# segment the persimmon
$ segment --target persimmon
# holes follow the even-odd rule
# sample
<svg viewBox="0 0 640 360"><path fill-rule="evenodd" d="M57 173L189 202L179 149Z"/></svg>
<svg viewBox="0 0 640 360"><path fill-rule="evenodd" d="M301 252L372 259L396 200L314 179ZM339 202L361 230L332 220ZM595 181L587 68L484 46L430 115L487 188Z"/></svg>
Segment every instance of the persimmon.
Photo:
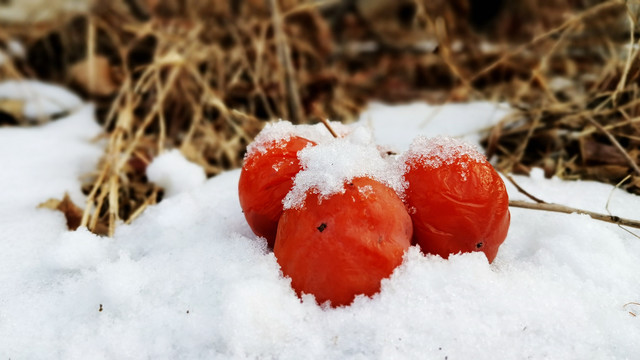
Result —
<svg viewBox="0 0 640 360"><path fill-rule="evenodd" d="M311 189L307 191L304 204L297 208L285 209L279 222L274 250L275 255L284 275L290 277L293 289L299 294L305 293L313 294L319 303L330 301L332 306L349 305L359 293L369 296L379 292L381 280L389 276L402 261L403 255L411 244L412 228L411 220L402 201L394 190L375 180L360 176L345 184L345 192L322 197Z"/></svg>
<svg viewBox="0 0 640 360"><path fill-rule="evenodd" d="M316 145L313 141L297 136L291 136L283 139L273 139L250 150L245 157L240 176L238 188L240 204L250 228L256 235L266 238L269 248L273 248L278 222L283 211L283 199L292 188L295 175L302 169L297 154L298 152L306 147Z"/></svg>
<svg viewBox="0 0 640 360"><path fill-rule="evenodd" d="M499 247L506 238L510 222L507 192L503 181L486 158L471 146L455 139L445 138L418 138L404 157L407 170L403 177L408 184L405 193L410 215L413 222L413 239L425 253L436 254L446 259L451 254L478 251L484 252L489 262L493 261L497 254Z"/></svg>

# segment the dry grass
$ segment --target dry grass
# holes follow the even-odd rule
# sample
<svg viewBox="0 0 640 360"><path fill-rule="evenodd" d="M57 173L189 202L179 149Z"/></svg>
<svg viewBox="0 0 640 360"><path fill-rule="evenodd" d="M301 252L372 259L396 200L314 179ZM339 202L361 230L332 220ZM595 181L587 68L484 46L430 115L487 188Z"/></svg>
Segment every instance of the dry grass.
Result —
<svg viewBox="0 0 640 360"><path fill-rule="evenodd" d="M38 77L69 85L97 104L98 116L105 129L106 151L95 173L89 175L83 188L88 196L80 223L96 233L112 235L118 223L132 221L148 206L162 200L163 190L145 179L146 164L167 148L179 148L186 157L202 166L209 176L240 166L245 148L267 120L283 118L299 122L317 122L324 118L351 122L371 99L392 102L423 100L439 103L480 99L509 102L517 111L492 130L486 141L488 154L498 156L497 168L507 172L528 172L532 166L542 166L550 177L597 179L615 184L631 173L624 188L640 194L640 173L637 168L640 151L640 107L636 96L640 71L636 34L637 8L620 1L600 1L590 5L574 0L553 0L540 6L531 1L512 3L487 25L469 23L476 11L468 1L310 1L300 0L260 1L132 0L112 1L98 0L90 12L44 24L0 26L0 44L8 45L9 39L19 38L27 48L26 58L15 57L0 66L0 78Z"/></svg>
<svg viewBox="0 0 640 360"><path fill-rule="evenodd" d="M519 89L527 96L524 100L508 99L519 110L493 129L486 142L489 156L495 154L499 156L498 168L506 172L527 173L531 167L543 167L547 176L557 176L564 179L594 179L615 185L629 175L629 180L620 186L640 195L640 169L638 165L640 158L640 109L637 97L640 68L638 45L636 40L637 14L621 2L608 1L575 15L544 36L549 37L553 34L552 46L541 58L526 86L537 88L540 95L533 101L527 101L530 91ZM620 23L620 16L628 16L627 40L607 36L596 30L609 28ZM599 15L608 12L620 15L607 17ZM535 45L534 41L517 50L522 50Z"/></svg>

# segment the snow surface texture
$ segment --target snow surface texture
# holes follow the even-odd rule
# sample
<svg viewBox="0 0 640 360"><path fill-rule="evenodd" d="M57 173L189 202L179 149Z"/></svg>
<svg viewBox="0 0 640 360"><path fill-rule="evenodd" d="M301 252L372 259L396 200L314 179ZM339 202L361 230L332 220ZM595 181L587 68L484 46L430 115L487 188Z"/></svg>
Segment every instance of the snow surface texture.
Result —
<svg viewBox="0 0 640 360"><path fill-rule="evenodd" d="M175 149L166 152L154 159L149 165L146 170L146 174L149 180L164 188L166 197L171 197L201 185L206 181L206 175L204 169L196 164L189 161L185 158L179 150Z"/></svg>
<svg viewBox="0 0 640 360"><path fill-rule="evenodd" d="M512 209L512 224L508 238L491 266L481 253L453 256L447 261L410 249L403 264L382 285L382 291L372 298L359 297L350 307L331 309L320 308L309 295L300 301L281 274L273 254L266 252L264 241L253 235L242 215L237 198L238 171L230 171L165 200L145 211L132 225L119 225L114 238L101 238L83 230L68 232L61 212L35 208L38 203L68 191L76 203L83 204L78 177L94 169L102 149L88 140L99 132L87 106L70 116L36 128L0 128L0 305L0 359L129 359L154 358L403 359L634 359L640 352L640 317L632 317L622 305L640 299L640 240L614 225L595 221L585 216ZM422 104L395 107L374 105L360 123L373 127L377 142L406 149L417 134L473 135L476 130L499 118L500 111L487 104L448 105L427 123L435 108ZM531 178L515 177L523 187L545 200L602 212L612 190L610 209L616 215L638 219L640 198L600 183L547 180L536 170ZM512 198L524 198L508 183L507 187Z"/></svg>
<svg viewBox="0 0 640 360"><path fill-rule="evenodd" d="M53 116L57 116L77 110L83 106L80 98L76 95L68 91L57 86L28 80L26 81L8 81L0 83L0 99L7 99L20 100L24 102L24 116L29 119L35 122L44 117Z"/></svg>
<svg viewBox="0 0 640 360"><path fill-rule="evenodd" d="M379 149L373 141L370 129L355 125L352 131L339 138L330 137L323 141L318 141L316 146L309 146L303 149L298 154L303 170L296 175L293 188L285 198L283 204L285 209L302 207L306 198L306 194L310 191L320 194L321 199L332 194L345 192L344 185L347 181L357 177L370 177L383 183L400 193L403 191L402 175L401 170L392 159L384 158ZM315 125L315 131L322 133L329 133L323 124Z"/></svg>

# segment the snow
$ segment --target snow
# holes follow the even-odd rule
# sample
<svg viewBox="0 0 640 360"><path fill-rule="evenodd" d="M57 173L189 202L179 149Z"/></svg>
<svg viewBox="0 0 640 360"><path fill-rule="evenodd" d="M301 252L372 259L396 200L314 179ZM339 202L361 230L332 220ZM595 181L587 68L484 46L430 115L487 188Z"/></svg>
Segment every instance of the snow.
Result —
<svg viewBox="0 0 640 360"><path fill-rule="evenodd" d="M293 136L297 136L302 137L316 143L326 142L333 138L331 134L324 125L320 124L312 125L294 125L290 122L281 120L276 122L267 124L254 140L248 147L246 156L250 156L255 152L265 153L268 144L275 142L277 143L289 140ZM351 130L340 122L329 122L330 126L340 136L345 136Z"/></svg>
<svg viewBox="0 0 640 360"><path fill-rule="evenodd" d="M204 169L196 164L189 161L185 158L179 150L173 149L162 154L153 160L146 169L146 174L149 180L164 188L166 197L171 197L183 192L193 189L202 184L206 181L206 175Z"/></svg>
<svg viewBox="0 0 640 360"><path fill-rule="evenodd" d="M55 85L46 84L30 80L23 80L21 81L7 81L0 83L0 100L5 99L21 100L25 102L24 113L25 117L34 121L49 116L55 116L69 112L75 111L83 106L81 99L76 95L67 90Z"/></svg>
<svg viewBox="0 0 640 360"><path fill-rule="evenodd" d="M311 147L306 147L297 154L303 169L294 177L294 186L284 199L283 204L285 209L301 207L309 190L320 194L320 199L326 198L333 194L344 192L344 184L353 178L368 176L385 184L401 194L403 186L400 169L389 159L385 159L374 142L370 130L362 126L355 126L351 132L340 138L330 138Z"/></svg>
<svg viewBox="0 0 640 360"><path fill-rule="evenodd" d="M623 304L640 301L640 240L615 225L595 221L583 215L567 215L513 208L511 230L493 265L480 253L451 256L449 260L423 255L411 247L402 264L382 285L382 291L372 298L360 297L350 306L336 309L318 307L311 295L299 300L282 274L272 253L267 251L264 241L252 234L241 213L237 197L238 169L199 183L195 171L173 179L173 187L184 190L149 208L132 224L119 226L113 238L99 237L83 229L70 233L60 212L36 208L39 203L68 192L75 203L83 205L79 177L94 170L104 145L90 141L101 129L93 122L91 106L81 105L71 115L39 127L0 129L0 250L0 359L68 359L209 358L348 359L382 358L475 359L541 358L564 359L632 359L640 353L640 318L631 316ZM479 103L434 108L424 104L400 106L373 104L357 125L371 128L378 143L405 151L417 135L454 135L477 143L477 131L496 121L507 111L501 106ZM527 190L545 200L604 213L610 195L609 210L619 216L638 219L640 204L638 197L597 182L545 179L539 170L530 177L514 177ZM186 164L184 159L170 154L163 170ZM512 199L525 199L509 183L507 188ZM1 85L0 96L6 95L6 85Z"/></svg>
<svg viewBox="0 0 640 360"><path fill-rule="evenodd" d="M421 163L435 169L445 164L450 164L464 156L470 161L477 162L475 163L486 161L486 158L480 153L478 148L464 141L450 137L438 136L429 138L425 136L418 136L412 142L409 150L404 153L401 157L403 163Z"/></svg>
<svg viewBox="0 0 640 360"><path fill-rule="evenodd" d="M381 145L388 147L398 153L406 151L413 138L418 135L423 135L428 137L439 136L447 136L459 138L473 144L478 144L482 136L478 131L488 129L499 121L509 113L508 105L483 102L460 104L441 106L433 106L423 103L417 103L401 106L392 106L376 103L371 104L367 110L360 116L360 122L373 128L375 141Z"/></svg>

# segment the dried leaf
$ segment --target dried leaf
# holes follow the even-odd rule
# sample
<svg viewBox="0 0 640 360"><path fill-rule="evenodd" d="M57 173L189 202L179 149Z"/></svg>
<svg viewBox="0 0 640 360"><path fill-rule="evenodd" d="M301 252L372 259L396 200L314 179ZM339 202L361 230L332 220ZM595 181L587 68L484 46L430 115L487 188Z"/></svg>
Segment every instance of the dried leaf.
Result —
<svg viewBox="0 0 640 360"><path fill-rule="evenodd" d="M67 226L69 230L76 230L80 225L83 213L82 209L75 205L72 201L66 192L62 200L54 199L50 199L38 205L38 208L44 208L48 209L61 211L64 215L67 222Z"/></svg>
<svg viewBox="0 0 640 360"><path fill-rule="evenodd" d="M615 146L599 142L590 137L588 138L582 138L580 142L580 147L582 159L585 164L597 164L620 165L628 165L627 161L625 158Z"/></svg>
<svg viewBox="0 0 640 360"><path fill-rule="evenodd" d="M108 59L103 56L95 56L92 60L86 59L73 65L69 71L72 82L91 95L102 96L108 96L114 94L118 88L118 84L114 81L110 64Z"/></svg>

